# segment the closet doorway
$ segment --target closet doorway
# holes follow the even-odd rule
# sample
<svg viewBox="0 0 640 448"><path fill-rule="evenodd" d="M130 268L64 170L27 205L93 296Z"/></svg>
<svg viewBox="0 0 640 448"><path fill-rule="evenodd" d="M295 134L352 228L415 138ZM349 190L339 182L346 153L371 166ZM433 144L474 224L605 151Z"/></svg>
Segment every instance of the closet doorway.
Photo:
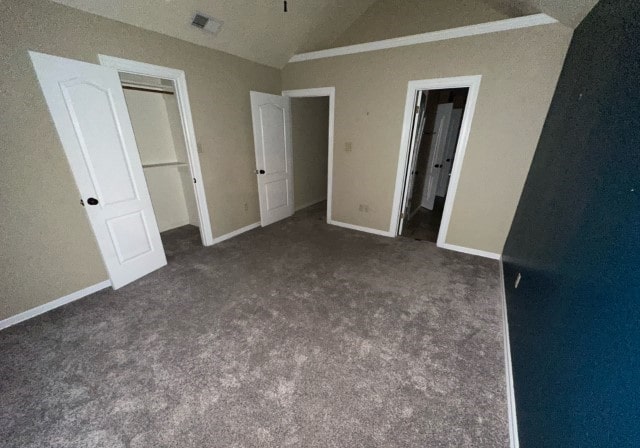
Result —
<svg viewBox="0 0 640 448"><path fill-rule="evenodd" d="M181 228L180 232L198 232L203 245L213 245L213 240L204 190L201 179L199 159L186 87L186 79L183 71L100 55L100 64L117 69L120 78L154 212L160 232Z"/></svg>

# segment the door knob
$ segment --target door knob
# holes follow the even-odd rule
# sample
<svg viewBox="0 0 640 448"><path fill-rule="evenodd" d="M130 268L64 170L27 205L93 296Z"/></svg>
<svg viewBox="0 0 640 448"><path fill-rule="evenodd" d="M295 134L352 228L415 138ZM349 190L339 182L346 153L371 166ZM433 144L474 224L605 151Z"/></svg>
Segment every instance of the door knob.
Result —
<svg viewBox="0 0 640 448"><path fill-rule="evenodd" d="M256 170L256 174L265 174L265 170L261 169L262 170Z"/></svg>
<svg viewBox="0 0 640 448"><path fill-rule="evenodd" d="M443 166L441 164L437 164L433 166L436 168L440 168Z"/></svg>
<svg viewBox="0 0 640 448"><path fill-rule="evenodd" d="M87 199L87 204L92 205L96 205L100 202L95 198L91 197Z"/></svg>

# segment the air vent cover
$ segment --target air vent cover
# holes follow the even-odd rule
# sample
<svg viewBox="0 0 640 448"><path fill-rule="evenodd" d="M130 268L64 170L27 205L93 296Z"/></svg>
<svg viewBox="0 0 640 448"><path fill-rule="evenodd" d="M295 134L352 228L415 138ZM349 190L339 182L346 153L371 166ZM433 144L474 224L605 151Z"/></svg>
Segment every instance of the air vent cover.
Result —
<svg viewBox="0 0 640 448"><path fill-rule="evenodd" d="M196 27L203 30L215 35L219 32L220 27L222 26L223 22L214 18L201 13L195 13L193 18L191 24Z"/></svg>

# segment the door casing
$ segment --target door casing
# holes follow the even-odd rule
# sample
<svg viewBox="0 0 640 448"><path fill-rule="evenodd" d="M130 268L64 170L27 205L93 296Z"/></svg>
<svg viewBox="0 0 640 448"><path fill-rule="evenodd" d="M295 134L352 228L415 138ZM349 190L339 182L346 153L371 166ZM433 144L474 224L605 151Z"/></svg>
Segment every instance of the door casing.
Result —
<svg viewBox="0 0 640 448"><path fill-rule="evenodd" d="M182 70L99 54L98 57L101 65L116 69L120 73L125 73L148 76L170 80L174 82L176 97L180 114L191 176L194 180L193 184L200 225L199 229L203 245L208 246L215 244L212 231L210 215L207 203L198 150L188 92L185 72Z"/></svg>
<svg viewBox="0 0 640 448"><path fill-rule="evenodd" d="M335 224L332 219L332 197L333 175L334 130L335 102L335 87L325 87L321 88L299 89L282 91L282 96L293 98L324 97L329 97L329 113L328 136L328 152L327 175L327 207L326 214L327 223L331 224ZM293 156L295 159L295 145L292 141Z"/></svg>
<svg viewBox="0 0 640 448"><path fill-rule="evenodd" d="M458 141L456 148L456 156L454 160L450 182L448 187L442 219L437 241L438 247L454 250L454 246L446 242L449 225L468 141L478 96L482 75L467 76L409 81L408 85L396 176L395 190L389 232L393 236L399 236L399 221L401 210L404 204L402 200L408 181L407 171L408 165L414 102L417 90L428 90L465 88L469 89Z"/></svg>

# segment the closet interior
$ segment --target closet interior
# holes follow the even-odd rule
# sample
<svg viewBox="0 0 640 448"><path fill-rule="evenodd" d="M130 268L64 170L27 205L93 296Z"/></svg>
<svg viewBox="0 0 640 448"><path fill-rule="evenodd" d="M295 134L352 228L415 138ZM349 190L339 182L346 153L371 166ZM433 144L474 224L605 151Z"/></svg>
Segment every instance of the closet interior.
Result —
<svg viewBox="0 0 640 448"><path fill-rule="evenodd" d="M160 232L187 225L199 227L198 213L182 123L173 81L145 76L121 73L120 77L144 172L154 211Z"/></svg>

